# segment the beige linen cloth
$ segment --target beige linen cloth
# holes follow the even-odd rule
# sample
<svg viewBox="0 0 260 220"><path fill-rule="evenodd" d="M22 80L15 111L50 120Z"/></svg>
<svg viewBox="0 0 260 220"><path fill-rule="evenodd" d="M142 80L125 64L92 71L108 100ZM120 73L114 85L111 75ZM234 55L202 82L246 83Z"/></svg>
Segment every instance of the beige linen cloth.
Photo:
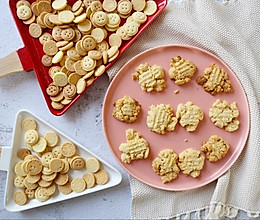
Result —
<svg viewBox="0 0 260 220"><path fill-rule="evenodd" d="M148 27L131 47L125 51L124 55L110 69L108 73L111 78L115 75L122 66L131 58L141 52L155 46L171 44L186 44L196 46L202 48L211 52L219 57L230 66L237 75L241 82L246 92L249 101L251 118L251 129L248 141L241 155L229 171L216 181L197 189L180 192L170 192L156 189L140 182L132 177L130 177L130 181L132 193L132 208L131 213L133 219L153 219L178 217L190 218L190 213L195 211L194 217L201 219L201 210L206 210L206 217L215 219L222 216L235 217L239 210L245 210L250 217L256 217L260 216L260 113L259 109L260 97L260 0L229 0L226 4L212 0L192 0L174 1L170 0L164 12Z"/></svg>

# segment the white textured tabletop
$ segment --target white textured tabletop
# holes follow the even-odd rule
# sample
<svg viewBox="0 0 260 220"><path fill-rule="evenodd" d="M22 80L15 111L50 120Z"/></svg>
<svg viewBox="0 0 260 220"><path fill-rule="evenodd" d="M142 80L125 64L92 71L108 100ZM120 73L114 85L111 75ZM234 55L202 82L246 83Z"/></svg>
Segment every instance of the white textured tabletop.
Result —
<svg viewBox="0 0 260 220"><path fill-rule="evenodd" d="M23 72L21 73L9 76L0 80L0 146L10 146L12 142L13 131L16 114L21 109L27 109L75 140L102 158L120 171L123 176L122 182L116 187L73 199L34 209L22 212L14 213L8 212L4 207L4 196L7 173L0 171L0 219L44 219L42 218L75 219L81 218L88 219L130 219L131 193L127 174L116 161L106 143L102 128L102 105L106 90L109 84L108 79L104 74L74 105L62 117L56 117L51 114L48 109L44 99L34 72ZM8 6L8 0L0 0L0 58L24 46L17 31ZM244 213L240 213L237 217L237 219L247 218Z"/></svg>

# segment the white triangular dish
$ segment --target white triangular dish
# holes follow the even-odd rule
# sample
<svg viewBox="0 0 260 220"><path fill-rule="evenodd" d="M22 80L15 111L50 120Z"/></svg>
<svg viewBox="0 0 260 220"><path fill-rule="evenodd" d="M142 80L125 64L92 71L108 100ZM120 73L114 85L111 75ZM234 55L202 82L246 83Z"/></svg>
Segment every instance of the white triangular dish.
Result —
<svg viewBox="0 0 260 220"><path fill-rule="evenodd" d="M0 153L0 170L7 171L7 178L5 194L4 203L5 208L9 211L13 212L26 210L62 201L91 193L112 187L117 185L121 182L122 178L121 174L113 167L93 153L88 150L81 145L64 134L38 117L34 115L26 110L22 110L17 113L13 135L12 147L2 147L2 153ZM19 148L25 147L24 138L24 132L21 126L21 122L26 118L32 118L36 121L38 125L37 130L42 137L45 132L50 130L54 131L59 135L60 139L60 143L64 143L66 141L70 141L74 143L78 148L78 154L84 158L92 157L96 157L101 163L101 168L105 169L109 176L109 180L106 184L102 185L96 185L92 188L87 189L81 193L77 193L73 192L68 195L63 195L57 190L51 198L45 202L41 202L36 199L33 199L23 206L20 206L15 203L13 199L13 195L16 190L18 190L14 185L13 181L15 176L14 168L17 162L21 161L16 155ZM71 179L78 177L82 177L87 171L86 169L77 171L75 170L69 170L69 175Z"/></svg>

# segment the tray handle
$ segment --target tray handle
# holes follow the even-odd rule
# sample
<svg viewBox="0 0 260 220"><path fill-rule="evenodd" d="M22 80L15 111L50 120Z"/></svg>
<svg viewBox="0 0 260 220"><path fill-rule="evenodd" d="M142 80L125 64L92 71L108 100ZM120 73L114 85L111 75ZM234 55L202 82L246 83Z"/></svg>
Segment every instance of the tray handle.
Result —
<svg viewBox="0 0 260 220"><path fill-rule="evenodd" d="M9 172L8 171L10 166L11 153L12 153L11 149L12 149L11 147L3 146L1 147L0 145L0 170L5 171Z"/></svg>
<svg viewBox="0 0 260 220"><path fill-rule="evenodd" d="M24 71L28 71L32 69L32 64L30 56L26 48L25 47L13 52L6 56L2 58L0 58L0 79L4 77L8 76L15 73L20 73Z"/></svg>

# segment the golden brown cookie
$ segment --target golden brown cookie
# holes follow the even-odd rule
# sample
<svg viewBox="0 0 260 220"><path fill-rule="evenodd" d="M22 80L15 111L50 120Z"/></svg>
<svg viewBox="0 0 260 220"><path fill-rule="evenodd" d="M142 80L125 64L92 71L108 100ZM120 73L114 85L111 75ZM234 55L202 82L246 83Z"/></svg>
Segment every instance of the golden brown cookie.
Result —
<svg viewBox="0 0 260 220"><path fill-rule="evenodd" d="M126 137L127 141L126 143L122 143L119 147L119 149L122 153L121 156L121 160L125 163L131 163L132 160L140 159L144 159L148 157L149 153L149 145L147 141L143 138L142 138L140 134L132 129L127 129L126 132Z"/></svg>
<svg viewBox="0 0 260 220"><path fill-rule="evenodd" d="M179 160L178 165L181 170L182 170L183 174L192 176L194 178L198 177L200 175L200 171L203 169L204 165L205 158L201 153L201 152L195 149L189 148L179 154Z"/></svg>
<svg viewBox="0 0 260 220"><path fill-rule="evenodd" d="M169 182L177 178L180 171L180 170L177 164L178 162L178 156L173 150L169 149L165 149L161 151L160 151L157 157L153 160L152 165L154 172L161 176L161 179L163 183Z"/></svg>
<svg viewBox="0 0 260 220"><path fill-rule="evenodd" d="M31 154L31 151L25 148L22 148L18 150L17 155L19 159L24 160L25 157Z"/></svg>
<svg viewBox="0 0 260 220"><path fill-rule="evenodd" d="M37 124L35 120L31 118L27 118L26 120L25 118L22 122L22 128L25 132L29 130L36 130L37 126Z"/></svg>
<svg viewBox="0 0 260 220"><path fill-rule="evenodd" d="M197 79L197 83L200 85L202 85L205 91L211 93L209 94L214 95L221 92L227 93L233 91L233 89L227 73L216 64L214 63L212 63L209 67L204 70L204 74L203 75L198 77Z"/></svg>
<svg viewBox="0 0 260 220"><path fill-rule="evenodd" d="M127 95L122 98L117 100L113 105L114 105L113 114L111 115L117 119L123 122L130 123L134 123L132 122L136 121L137 117L140 112L141 108L140 104L135 99Z"/></svg>
<svg viewBox="0 0 260 220"><path fill-rule="evenodd" d="M164 78L164 69L160 66L156 65L150 66L149 64L145 63L146 64L141 64L136 68L136 72L132 74L132 79L134 80L138 79L141 86L142 90L149 92L153 91L154 90L158 92L164 90L162 89L166 87L166 84Z"/></svg>
<svg viewBox="0 0 260 220"><path fill-rule="evenodd" d="M179 120L179 124L180 122L181 126L186 128L186 130L190 132L195 131L200 121L202 121L204 117L204 114L201 108L192 103L192 102L189 101L184 104L182 103L178 105L176 113L176 116Z"/></svg>
<svg viewBox="0 0 260 220"><path fill-rule="evenodd" d="M26 204L27 202L27 198L26 194L22 191L16 191L14 194L14 199L15 203L21 206Z"/></svg>
<svg viewBox="0 0 260 220"><path fill-rule="evenodd" d="M177 56L173 58L172 57L170 64L169 74L170 78L174 80L177 85L182 85L189 82L191 80L197 69L196 65L190 61L188 60L183 59L181 56Z"/></svg>
<svg viewBox="0 0 260 220"><path fill-rule="evenodd" d="M219 99L217 99L209 110L209 118L210 116L212 122L218 127L221 128L225 128L225 130L229 132L233 132L237 130L239 127L239 119L238 121L239 111L235 101L234 103L229 104L226 100L222 101Z"/></svg>
<svg viewBox="0 0 260 220"><path fill-rule="evenodd" d="M206 154L206 158L211 162L215 162L221 159L226 156L230 147L230 146L227 141L224 140L224 139L217 135L212 135L209 139L208 141L203 141L201 148L201 151L205 153Z"/></svg>
<svg viewBox="0 0 260 220"><path fill-rule="evenodd" d="M101 168L98 172L94 173L95 179L97 184L99 185L103 185L107 183L109 179L108 173L104 170L102 169Z"/></svg>
<svg viewBox="0 0 260 220"><path fill-rule="evenodd" d="M174 115L173 110L170 105L159 104L160 105L152 105L148 108L150 108L148 112L147 119L147 125L150 130L155 132L159 134L165 134L165 131L172 131L174 130L178 120L177 119Z"/></svg>

